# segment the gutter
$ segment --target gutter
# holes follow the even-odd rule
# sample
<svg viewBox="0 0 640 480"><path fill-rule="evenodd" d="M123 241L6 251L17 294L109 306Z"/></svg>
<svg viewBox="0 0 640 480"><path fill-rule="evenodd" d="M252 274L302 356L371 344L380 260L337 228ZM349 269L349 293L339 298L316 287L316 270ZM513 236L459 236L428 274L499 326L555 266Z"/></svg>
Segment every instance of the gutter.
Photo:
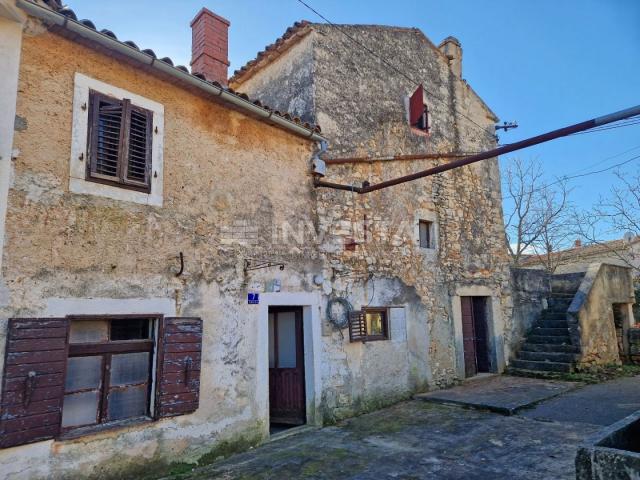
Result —
<svg viewBox="0 0 640 480"><path fill-rule="evenodd" d="M227 103L234 105L240 109L266 120L295 134L317 142L327 141L319 133L277 115L272 111L262 108L243 98L224 89L183 71L150 55L136 49L104 34L90 28L62 14L27 0L16 0L16 5L29 14L49 24L56 25L74 34L84 38L136 61L144 64L155 70L220 98Z"/></svg>

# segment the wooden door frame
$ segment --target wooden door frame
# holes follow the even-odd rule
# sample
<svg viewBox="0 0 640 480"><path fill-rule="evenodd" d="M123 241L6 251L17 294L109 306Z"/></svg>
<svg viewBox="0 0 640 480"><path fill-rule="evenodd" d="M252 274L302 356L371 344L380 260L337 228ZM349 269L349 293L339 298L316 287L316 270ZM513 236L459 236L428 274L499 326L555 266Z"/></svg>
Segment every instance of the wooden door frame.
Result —
<svg viewBox="0 0 640 480"><path fill-rule="evenodd" d="M274 314L274 320L277 326L278 313L293 312L295 316L296 359L296 369L301 370L302 418L302 424L306 424L307 420L306 395L306 373L304 349L304 332L303 309L301 306L270 306L268 310L268 314ZM278 334L277 327L274 327L274 355L277 369L278 355ZM269 408L269 416L270 424L272 419L271 414L271 408ZM271 395L271 385L269 385L269 398Z"/></svg>

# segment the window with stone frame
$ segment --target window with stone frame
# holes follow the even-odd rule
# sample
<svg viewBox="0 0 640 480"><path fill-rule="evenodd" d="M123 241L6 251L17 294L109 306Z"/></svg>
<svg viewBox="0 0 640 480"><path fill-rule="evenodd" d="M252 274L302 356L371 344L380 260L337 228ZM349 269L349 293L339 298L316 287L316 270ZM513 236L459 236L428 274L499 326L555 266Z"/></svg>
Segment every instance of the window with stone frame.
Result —
<svg viewBox="0 0 640 480"><path fill-rule="evenodd" d="M419 243L420 247L426 249L435 249L434 234L434 224L432 221L424 220L418 220Z"/></svg>
<svg viewBox="0 0 640 480"><path fill-rule="evenodd" d="M86 179L92 181L150 193L152 165L152 139L153 113L143 108L133 105L129 99L117 99L90 89L89 99L88 158Z"/></svg>

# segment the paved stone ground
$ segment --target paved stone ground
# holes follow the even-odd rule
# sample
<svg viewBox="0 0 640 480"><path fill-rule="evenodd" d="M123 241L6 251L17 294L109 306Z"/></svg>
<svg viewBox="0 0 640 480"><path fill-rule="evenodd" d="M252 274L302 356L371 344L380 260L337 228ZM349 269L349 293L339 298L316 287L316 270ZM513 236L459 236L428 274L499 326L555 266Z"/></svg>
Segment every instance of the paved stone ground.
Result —
<svg viewBox="0 0 640 480"><path fill-rule="evenodd" d="M511 415L523 409L531 407L541 401L549 399L577 388L582 385L574 382L565 382L502 375L470 380L459 386L444 390L440 390L416 396L423 400L437 403L465 405L471 407L486 409L496 412Z"/></svg>
<svg viewBox="0 0 640 480"><path fill-rule="evenodd" d="M518 415L506 416L491 412L415 400L399 404L390 408L352 419L340 425L307 432L281 439L179 477L190 480L263 480L330 479L369 480L398 479L410 480L425 479L499 479L558 480L575 478L574 459L578 445L604 425L623 418L630 410L635 409L640 395L640 377L583 387L556 397ZM478 384L470 383L468 388L478 388Z"/></svg>
<svg viewBox="0 0 640 480"><path fill-rule="evenodd" d="M604 426L609 425L631 414L640 409L640 376L634 376L615 380L582 388L542 403L530 410L522 411L521 415L530 418L542 420L565 422L578 422Z"/></svg>

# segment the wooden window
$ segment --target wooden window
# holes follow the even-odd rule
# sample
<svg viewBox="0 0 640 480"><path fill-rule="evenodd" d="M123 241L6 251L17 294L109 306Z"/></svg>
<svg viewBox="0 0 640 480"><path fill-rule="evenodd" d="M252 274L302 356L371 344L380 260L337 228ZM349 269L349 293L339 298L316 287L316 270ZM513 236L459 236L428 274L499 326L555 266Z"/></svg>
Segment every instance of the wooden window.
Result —
<svg viewBox="0 0 640 480"><path fill-rule="evenodd" d="M389 338L388 309L384 308L366 308L360 311L354 311L350 313L349 330L351 342L362 342L380 340L386 340Z"/></svg>
<svg viewBox="0 0 640 480"><path fill-rule="evenodd" d="M0 412L0 448L4 448L58 437L62 433L73 431L74 435L109 427L135 418L148 419L180 415L195 411L199 404L200 368L202 341L202 321L198 318L182 318L134 315L130 316L77 317L9 320ZM150 391L155 379L155 392ZM154 366L154 355L158 359Z"/></svg>
<svg viewBox="0 0 640 480"><path fill-rule="evenodd" d="M133 105L129 99L115 99L91 90L89 96L89 116L88 143L89 161L87 165L87 180L114 185L150 193L151 176L152 134L153 115L151 111Z"/></svg>
<svg viewBox="0 0 640 480"><path fill-rule="evenodd" d="M424 220L420 220L418 225L419 229L419 244L421 248L431 249L436 248L433 239L433 222Z"/></svg>
<svg viewBox="0 0 640 480"><path fill-rule="evenodd" d="M409 122L411 126L427 133L430 129L428 108L424 98L424 88L420 84L411 96L409 100Z"/></svg>
<svg viewBox="0 0 640 480"><path fill-rule="evenodd" d="M153 327L157 319L153 317L105 318L93 317L71 318L69 341L69 356L67 360L61 426L63 431L127 419L150 417L150 405L154 348Z"/></svg>

